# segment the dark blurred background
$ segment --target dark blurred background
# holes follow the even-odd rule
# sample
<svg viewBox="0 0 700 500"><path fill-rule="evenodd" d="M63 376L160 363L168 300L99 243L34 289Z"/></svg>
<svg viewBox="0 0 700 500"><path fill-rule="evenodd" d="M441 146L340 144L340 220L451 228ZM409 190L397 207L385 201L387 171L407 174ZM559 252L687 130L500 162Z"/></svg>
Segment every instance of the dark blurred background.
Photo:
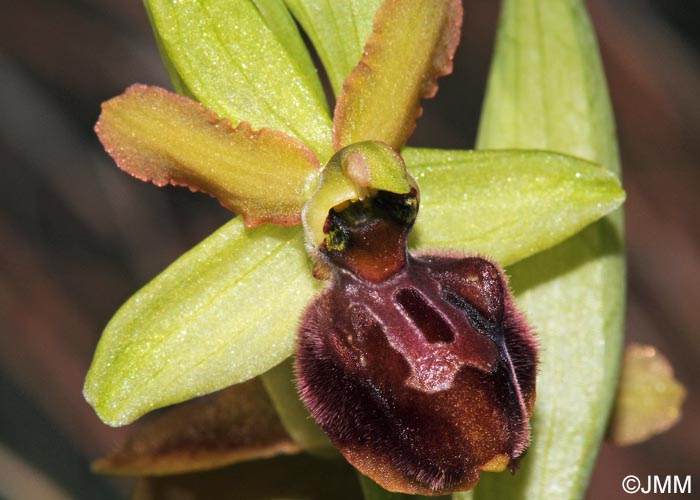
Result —
<svg viewBox="0 0 700 500"><path fill-rule="evenodd" d="M127 498L130 482L109 480L89 473L89 462L114 447L126 432L103 425L81 397L82 382L101 330L118 306L133 292L230 217L215 200L177 188L158 189L121 174L101 148L92 130L101 103L136 82L168 86L141 3L137 0L3 0L0 21L0 161L3 175L0 195L0 498ZM700 250L700 3L696 0L590 0L589 5L599 38L617 118L624 172L629 259L629 288L627 339L653 344L669 357L688 390L683 421L669 432L627 449L604 444L587 498L627 499L619 484L626 474L693 474L693 487L700 490ZM438 98L428 102L412 144L453 148L472 148L493 42L498 3L492 0L465 0L465 25L453 76L442 80Z"/></svg>

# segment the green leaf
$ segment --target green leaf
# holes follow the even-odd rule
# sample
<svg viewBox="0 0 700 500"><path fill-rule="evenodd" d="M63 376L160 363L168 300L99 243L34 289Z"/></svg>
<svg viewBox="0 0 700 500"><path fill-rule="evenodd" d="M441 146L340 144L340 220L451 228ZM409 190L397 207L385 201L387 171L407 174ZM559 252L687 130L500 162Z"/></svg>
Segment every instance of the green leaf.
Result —
<svg viewBox="0 0 700 500"><path fill-rule="evenodd" d="M124 304L107 326L98 345L84 388L85 397L104 421L111 425L123 425L156 408L182 401L247 380L274 367L293 352L298 318L304 308L322 285L312 278L300 228L265 225L248 231L237 217L184 255Z"/></svg>
<svg viewBox="0 0 700 500"><path fill-rule="evenodd" d="M613 118L602 67L599 59L596 41L583 3L579 0L505 0L498 35L496 51L489 78L488 89L479 127L478 149L531 148L557 151L597 162L618 174L620 170Z"/></svg>
<svg viewBox="0 0 700 500"><path fill-rule="evenodd" d="M382 141L399 150L413 131L418 117L421 113L420 100L434 96L437 91L437 78L452 72L452 58L459 40L462 17L461 0L386 0L377 12L371 34L367 42L360 62L348 77L340 94L335 109L333 127L333 142L336 150L354 143L370 140Z"/></svg>
<svg viewBox="0 0 700 500"><path fill-rule="evenodd" d="M469 491L453 493L451 497L452 500L473 500L474 496L474 490Z"/></svg>
<svg viewBox="0 0 700 500"><path fill-rule="evenodd" d="M595 164L571 156L531 150L493 151L449 151L406 148L403 152L408 168L421 187L421 207L411 241L412 246L425 249L442 248L482 254L508 265L559 243L619 206L624 199L624 194L615 175Z"/></svg>
<svg viewBox="0 0 700 500"><path fill-rule="evenodd" d="M371 32L375 14L383 0L346 0L341 2L332 0L284 0L312 42L325 68L335 95L339 94L347 77L360 60L365 43Z"/></svg>
<svg viewBox="0 0 700 500"><path fill-rule="evenodd" d="M167 0L146 0L152 23L171 75L177 76L175 83L179 91L185 89L201 103L236 124L241 121L249 122L254 128L269 128L282 131L306 143L324 163L331 153L331 126L324 94L299 35L281 1L275 0L275 5L260 3L261 7L251 0L230 1L222 0L204 0L196 2L174 2Z"/></svg>
<svg viewBox="0 0 700 500"><path fill-rule="evenodd" d="M542 345L531 447L515 477L486 475L476 489L476 499L578 499L583 497L607 422L618 376L624 313L624 265L621 215L618 211L556 247L525 260L510 268L511 281L518 303L525 312ZM504 5L478 141L479 148L532 148L553 150L586 158L619 172L613 118L594 35L582 0L507 0Z"/></svg>
<svg viewBox="0 0 700 500"><path fill-rule="evenodd" d="M222 120L198 103L160 88L134 84L123 94L104 103L101 115L95 129L106 150L123 170L140 179L161 186L169 184L186 186L193 190L200 190L215 196L223 205L236 213L242 214L248 227L271 221L281 225L293 225L301 222L301 211L318 176L318 160L304 144L278 131L266 129L253 132L245 121L234 129L228 121Z"/></svg>

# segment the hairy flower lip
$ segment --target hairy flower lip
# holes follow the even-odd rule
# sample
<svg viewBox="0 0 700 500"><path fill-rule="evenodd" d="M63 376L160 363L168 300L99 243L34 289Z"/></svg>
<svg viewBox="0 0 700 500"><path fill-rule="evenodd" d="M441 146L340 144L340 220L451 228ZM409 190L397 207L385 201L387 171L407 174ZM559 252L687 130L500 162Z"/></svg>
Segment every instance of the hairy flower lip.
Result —
<svg viewBox="0 0 700 500"><path fill-rule="evenodd" d="M492 462L489 462L482 467L483 468L489 468L493 465ZM544 74L546 73L539 72L535 72L533 73L540 74ZM548 30L549 32L553 32L555 30ZM498 462L498 459L496 458L494 458L495 461ZM461 7L461 3L460 2L456 2L460 5ZM495 465L497 468L498 464L498 463L496 463ZM504 28L503 32L506 33L506 31ZM533 394L533 402L534 400L534 392ZM569 449L565 447L564 447L563 449ZM578 16L581 17L586 17L584 16ZM514 461L511 461L511 465L513 462ZM546 100L542 102L545 102L546 104ZM574 133L574 137L576 136ZM585 442L586 442L585 438L584 441ZM579 440L575 440L573 441L577 441ZM552 58L549 59L552 60ZM506 135L503 136L506 137ZM535 477L537 477L536 474ZM531 411L531 406L530 409ZM494 114L496 114L495 112ZM574 458L576 458L575 456ZM584 27L585 29L585 26ZM604 130L604 127L603 128ZM487 252L488 254L488 251ZM585 467L584 468L585 470Z"/></svg>
<svg viewBox="0 0 700 500"><path fill-rule="evenodd" d="M386 489L408 493L436 494L471 488L478 480L480 470L513 470L529 443L529 418L534 400L536 346L527 326L514 307L503 271L494 263L478 257L425 254L416 258L407 251L407 238L416 219L419 203L417 186L405 193L377 190L356 201L347 200L326 209L322 240L316 252L329 270L330 285L306 310L298 333L296 367L300 396L320 426L349 462ZM317 194L344 184L365 190L376 168L408 181L403 160L387 146L376 143L364 143L343 149L326 167ZM320 194L315 216L321 216L318 206L327 206L329 197Z"/></svg>
<svg viewBox="0 0 700 500"><path fill-rule="evenodd" d="M403 269L381 282L368 281L349 270L335 268L331 285L307 308L298 337L296 368L300 394L314 417L345 457L362 472L388 490L431 495L469 489L477 483L481 470L514 469L529 443L528 420L534 406L536 353L535 341L507 294L505 278L498 266L478 257L459 257L448 254L409 256ZM460 307L459 301L449 299L450 293L469 299L469 310ZM498 332L485 332L481 325L498 323ZM415 296L401 298L407 291L416 292ZM430 331L443 329L437 336L430 337ZM435 314L425 314L425 307Z"/></svg>

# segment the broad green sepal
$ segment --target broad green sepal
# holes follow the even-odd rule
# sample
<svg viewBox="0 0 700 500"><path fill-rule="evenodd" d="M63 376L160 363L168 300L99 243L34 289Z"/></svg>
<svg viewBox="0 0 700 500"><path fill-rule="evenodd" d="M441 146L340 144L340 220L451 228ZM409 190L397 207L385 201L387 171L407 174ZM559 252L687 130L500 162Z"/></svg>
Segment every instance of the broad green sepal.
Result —
<svg viewBox="0 0 700 500"><path fill-rule="evenodd" d="M154 37L159 53L161 59L174 91L181 95L196 99L193 94L188 88L178 73L165 48L162 40L155 26L148 1L144 1L144 7L153 30Z"/></svg>
<svg viewBox="0 0 700 500"><path fill-rule="evenodd" d="M252 0L267 25L271 29L282 46L292 57L300 69L303 76L307 77L307 83L317 99L324 107L329 114L330 112L325 92L322 85L315 65L308 51L304 40L300 34L296 23L290 12L285 5L285 0Z"/></svg>
<svg viewBox="0 0 700 500"><path fill-rule="evenodd" d="M174 2L167 0L145 0L157 39L168 64L170 76L176 75L179 90L185 89L201 103L236 124L241 121L249 122L254 128L268 128L282 131L304 142L314 151L322 162L331 155L331 123L324 95L315 71L311 71L309 56L302 51L303 43L286 10L282 11L260 7L252 0L229 1L213 0ZM283 3L275 0L277 7L284 9Z"/></svg>
<svg viewBox="0 0 700 500"><path fill-rule="evenodd" d="M102 420L113 426L124 425L153 409L179 402L247 380L268 370L289 356L294 350L297 319L306 305L320 289L320 283L312 278L300 228L265 225L249 231L237 217L184 255L124 304L107 326L102 336L86 380L84 395Z"/></svg>
<svg viewBox="0 0 700 500"><path fill-rule="evenodd" d="M452 151L406 148L403 152L407 167L421 187L421 207L410 244L417 249L450 249L489 256L505 266L558 244L616 208L624 201L625 195L616 176L594 163L561 154L531 150L473 151Z"/></svg>
<svg viewBox="0 0 700 500"><path fill-rule="evenodd" d="M365 43L371 32L375 14L383 0L345 0L341 1L325 0L285 0L285 2L312 42L325 68L335 95L339 94L347 77L360 60Z"/></svg>
<svg viewBox="0 0 700 500"><path fill-rule="evenodd" d="M532 444L516 476L485 476L475 490L476 499L546 500L551 498L575 500L583 498L607 423L617 383L622 343L625 292L624 249L621 212L617 211L561 244L522 261L508 269L518 304L525 312L541 343L541 359L537 385L537 401L532 422ZM619 168L613 118L595 38L582 0L507 0L504 4L478 139L479 148L535 148L563 152L594 161L617 173Z"/></svg>

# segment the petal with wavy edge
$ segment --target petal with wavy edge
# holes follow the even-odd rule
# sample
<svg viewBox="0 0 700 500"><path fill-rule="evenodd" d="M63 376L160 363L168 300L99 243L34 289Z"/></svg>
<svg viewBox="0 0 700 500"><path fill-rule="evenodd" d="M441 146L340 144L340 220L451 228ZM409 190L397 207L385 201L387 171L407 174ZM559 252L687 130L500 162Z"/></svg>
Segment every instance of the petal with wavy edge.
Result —
<svg viewBox="0 0 700 500"><path fill-rule="evenodd" d="M377 12L372 32L366 44L362 58L346 81L338 99L334 116L333 144L336 150L348 145L367 140L383 141L398 150L412 133L417 119L421 115L420 99L434 96L437 91L436 78L452 72L452 58L459 40L462 16L461 0L386 0Z"/></svg>
<svg viewBox="0 0 700 500"><path fill-rule="evenodd" d="M186 186L193 190L204 191L214 196L226 207L243 216L247 225L252 226L265 222L271 222L282 225L299 224L301 210L318 175L318 162L312 151L299 141L280 132L267 129L253 131L245 121L235 128L226 120L222 120L197 102L156 87L133 85L123 94L104 103L101 115L95 129L106 150L123 170L140 179L161 186L168 184Z"/></svg>

